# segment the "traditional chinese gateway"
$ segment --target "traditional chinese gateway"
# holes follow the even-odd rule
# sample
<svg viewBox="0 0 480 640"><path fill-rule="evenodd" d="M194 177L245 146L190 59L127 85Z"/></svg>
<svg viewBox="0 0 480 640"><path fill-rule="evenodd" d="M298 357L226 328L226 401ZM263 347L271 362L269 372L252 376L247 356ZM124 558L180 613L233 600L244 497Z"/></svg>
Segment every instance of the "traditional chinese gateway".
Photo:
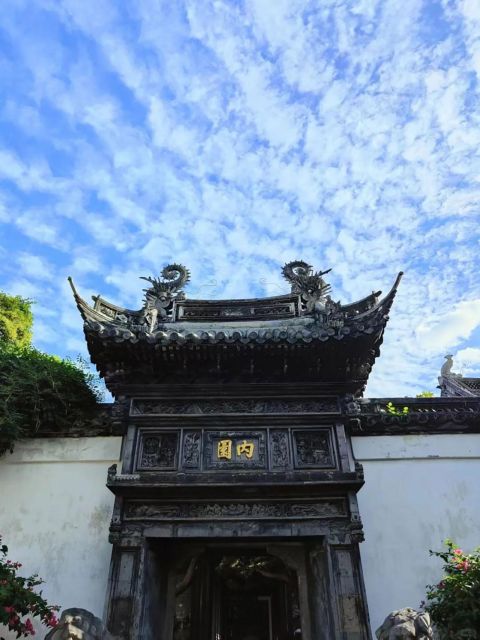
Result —
<svg viewBox="0 0 480 640"><path fill-rule="evenodd" d="M181 265L166 266L160 279L147 278L144 307L138 312L120 308L97 296L90 307L71 286L82 317L91 358L115 399L112 411L114 432L123 435L121 468L110 467L107 484L116 497L109 535L113 546L105 621L111 634L121 639L202 640L365 640L371 637L359 549L364 536L356 497L364 482L362 468L353 455L352 436L392 433L420 433L434 424L453 432L473 419L478 426L478 411L469 414L463 400L430 410L431 399L409 401L409 420L387 414L381 401L361 399L370 372L380 348L389 313L402 273L384 298L379 291L346 306L332 300L324 275L302 261L288 263L282 270L292 289L288 294L269 298L225 301L187 299L182 290L189 280L189 272Z"/></svg>
<svg viewBox="0 0 480 640"><path fill-rule="evenodd" d="M187 299L181 289L188 283L189 272L180 264L164 268L161 279L150 279L141 311L122 309L97 296L92 309L73 291L84 322L90 356L115 398L114 414L125 433L121 469L109 470L108 485L116 497L111 527L112 556L107 622L110 632L123 638L161 638L167 640L318 640L370 638L358 544L363 536L356 495L364 481L361 466L354 459L349 437L349 423L360 410L355 399L362 394L380 345L401 273L384 299L378 291L353 304L343 305L333 301L323 273L314 272L309 264L299 261L285 265L282 273L292 286L290 294L262 299L214 301Z"/></svg>

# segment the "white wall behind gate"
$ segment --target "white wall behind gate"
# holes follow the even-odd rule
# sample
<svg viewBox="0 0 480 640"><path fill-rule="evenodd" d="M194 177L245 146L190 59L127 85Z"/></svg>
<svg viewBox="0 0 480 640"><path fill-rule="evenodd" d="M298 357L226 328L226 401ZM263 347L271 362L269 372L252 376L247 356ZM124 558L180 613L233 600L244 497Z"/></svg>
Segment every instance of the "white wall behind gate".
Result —
<svg viewBox="0 0 480 640"><path fill-rule="evenodd" d="M417 608L425 596L425 585L440 581L442 562L438 559L429 557L428 549L440 550L446 537L452 538L466 552L480 545L480 434L459 434L455 435L370 436L353 438L354 455L364 465L365 485L358 494L359 507L364 526L365 540L360 547L372 628L374 631L392 610L409 606Z"/></svg>
<svg viewBox="0 0 480 640"><path fill-rule="evenodd" d="M113 508L113 496L105 486L108 467L119 459L122 438L114 437L32 439L17 444L13 455L7 454L0 459L0 532L9 549L9 558L24 564L19 573L26 576L36 572L46 580L43 591L50 604L59 604L62 608L83 607L102 617L109 569L111 546L108 541L108 530ZM45 627L37 627L37 637L44 638Z"/></svg>

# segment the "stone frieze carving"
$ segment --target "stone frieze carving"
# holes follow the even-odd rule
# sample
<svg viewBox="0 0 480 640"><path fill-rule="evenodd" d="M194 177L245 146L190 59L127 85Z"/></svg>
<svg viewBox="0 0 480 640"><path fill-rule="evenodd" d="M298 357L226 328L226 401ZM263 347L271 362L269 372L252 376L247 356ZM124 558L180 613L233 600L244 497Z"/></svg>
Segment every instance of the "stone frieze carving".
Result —
<svg viewBox="0 0 480 640"><path fill-rule="evenodd" d="M277 518L308 519L347 517L347 506L343 499L323 501L305 501L294 503L290 503L278 501L266 502L193 502L175 503L149 502L127 502L125 509L125 520L214 519L232 519L255 518L262 519Z"/></svg>
<svg viewBox="0 0 480 640"><path fill-rule="evenodd" d="M295 399L269 399L265 400L257 399L198 399L185 401L181 400L172 400L138 399L132 401L131 414L136 416L145 415L183 414L250 413L254 414L273 413L339 413L338 405L334 397L320 400L310 399L299 400Z"/></svg>

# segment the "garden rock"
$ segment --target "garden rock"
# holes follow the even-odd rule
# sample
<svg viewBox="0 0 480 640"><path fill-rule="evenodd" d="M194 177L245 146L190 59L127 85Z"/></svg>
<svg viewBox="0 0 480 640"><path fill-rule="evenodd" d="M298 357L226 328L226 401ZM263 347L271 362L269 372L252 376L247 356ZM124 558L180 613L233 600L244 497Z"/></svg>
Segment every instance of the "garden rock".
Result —
<svg viewBox="0 0 480 640"><path fill-rule="evenodd" d="M405 608L393 612L387 616L382 625L377 629L376 634L377 640L434 640L429 613L421 613L411 608Z"/></svg>
<svg viewBox="0 0 480 640"><path fill-rule="evenodd" d="M70 608L64 610L56 627L49 632L44 640L115 640L106 630L101 620L87 610L80 608Z"/></svg>

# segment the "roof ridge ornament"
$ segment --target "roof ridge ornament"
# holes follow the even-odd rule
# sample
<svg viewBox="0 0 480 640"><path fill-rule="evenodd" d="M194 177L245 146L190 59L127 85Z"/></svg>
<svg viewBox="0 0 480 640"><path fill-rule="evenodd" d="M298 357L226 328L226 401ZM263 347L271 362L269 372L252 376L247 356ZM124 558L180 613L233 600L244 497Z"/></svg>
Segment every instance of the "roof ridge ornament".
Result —
<svg viewBox="0 0 480 640"><path fill-rule="evenodd" d="M304 293L311 294L315 292L322 296L326 296L331 290L331 285L325 282L322 276L330 272L331 268L324 271L313 272L313 267L304 261L296 260L285 264L282 270L282 274L286 280L290 282L292 286L292 293Z"/></svg>
<svg viewBox="0 0 480 640"><path fill-rule="evenodd" d="M144 306L142 309L142 315L151 333L156 328L159 320L166 321L171 314L174 300L181 300L185 299L185 293L180 289L190 281L190 273L188 269L182 265L174 263L164 267L161 272L161 279L147 276L142 276L139 278L148 281L152 286L145 289Z"/></svg>
<svg viewBox="0 0 480 640"><path fill-rule="evenodd" d="M291 291L301 296L304 308L307 313L313 313L317 320L321 320L325 322L326 316L333 316L340 308L340 302L334 302L329 295L331 291L331 285L324 280L322 276L330 272L331 268L324 271L313 271L313 267L304 261L298 260L287 263L282 269L282 274L286 280L291 283Z"/></svg>
<svg viewBox="0 0 480 640"><path fill-rule="evenodd" d="M139 278L150 282L152 286L144 290L146 293L146 297L153 295L161 295L165 293L171 294L175 293L184 295L180 289L190 281L190 271L182 265L174 263L166 266L162 269L161 274L162 281L160 278L154 278L147 276L142 276Z"/></svg>

